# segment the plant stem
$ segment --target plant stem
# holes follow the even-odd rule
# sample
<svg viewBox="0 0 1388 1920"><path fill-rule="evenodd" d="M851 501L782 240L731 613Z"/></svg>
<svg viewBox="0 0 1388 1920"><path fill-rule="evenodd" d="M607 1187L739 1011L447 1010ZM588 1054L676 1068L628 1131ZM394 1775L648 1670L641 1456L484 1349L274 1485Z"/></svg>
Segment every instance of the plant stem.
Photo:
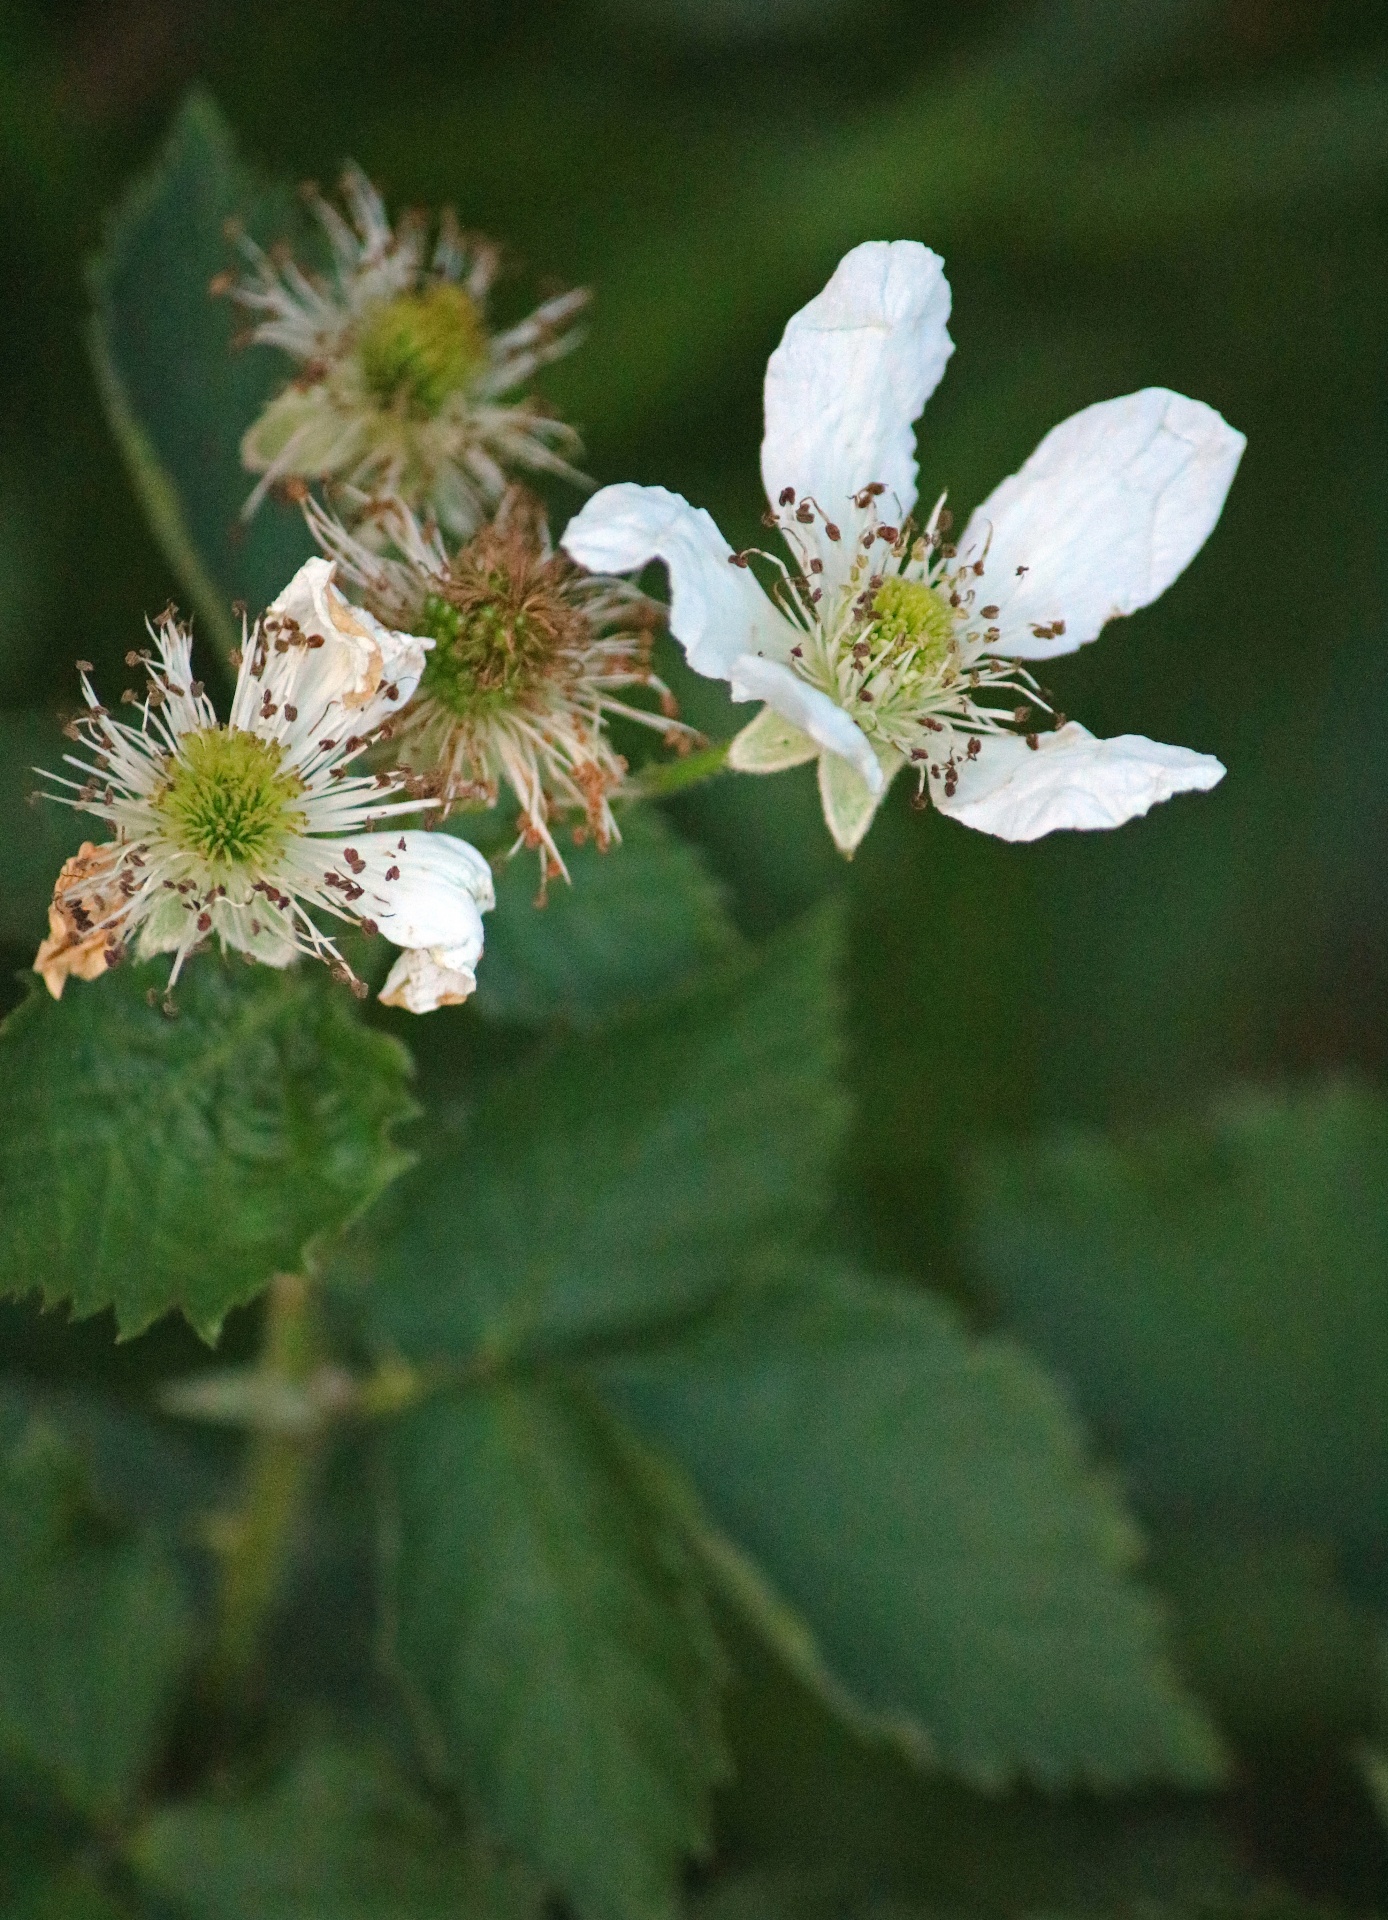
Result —
<svg viewBox="0 0 1388 1920"><path fill-rule="evenodd" d="M658 799L686 790L722 773L725 769L729 743L723 742L689 754L683 758L646 766L631 782L630 793L632 798Z"/></svg>
<svg viewBox="0 0 1388 1920"><path fill-rule="evenodd" d="M249 1437L243 1496L238 1510L217 1520L214 1539L221 1561L213 1671L214 1684L224 1694L244 1680L254 1665L262 1634L279 1597L312 1477L318 1434L253 1431ZM260 1370L273 1380L299 1386L310 1377L319 1360L317 1319L310 1281L299 1274L278 1274L268 1290Z"/></svg>

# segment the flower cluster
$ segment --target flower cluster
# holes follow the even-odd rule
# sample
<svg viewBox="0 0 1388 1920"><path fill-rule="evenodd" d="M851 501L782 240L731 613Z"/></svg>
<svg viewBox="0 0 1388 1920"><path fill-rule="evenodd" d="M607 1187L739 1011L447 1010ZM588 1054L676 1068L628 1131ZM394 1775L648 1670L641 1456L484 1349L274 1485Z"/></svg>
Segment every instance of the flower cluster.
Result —
<svg viewBox="0 0 1388 1920"><path fill-rule="evenodd" d="M552 829L555 813L577 815L576 838L592 837L604 850L620 836L610 803L628 773L605 724L615 716L657 731L678 751L699 739L677 720L674 699L651 666L652 640L663 610L625 580L589 574L552 547L541 504L523 488L512 487L493 522L450 555L436 528L425 530L404 504L389 502L372 516L372 536L364 540L311 501L307 510L315 534L365 608L380 620L433 641L416 698L406 712L397 736L399 758L432 785L446 806L496 806L503 783L517 800L518 844L541 851L542 881L568 874ZM622 696L638 688L655 692L659 711L635 706Z"/></svg>
<svg viewBox="0 0 1388 1920"><path fill-rule="evenodd" d="M85 667L69 775L47 775L55 797L96 816L110 831L63 866L36 966L54 995L133 954L172 954L171 988L189 955L210 940L276 967L313 955L365 992L321 920L351 924L400 948L380 997L419 1013L471 993L493 891L489 865L468 842L437 830L449 811L516 803L516 849L538 850L543 883L567 874L556 828L606 848L620 838L614 809L629 770L608 729L614 720L653 729L678 752L697 741L651 664L661 614L633 577L657 558L670 575L669 624L691 667L761 708L727 746L730 766L760 775L815 760L826 823L851 856L898 772L915 773L916 801L1006 840L1119 825L1180 791L1213 787L1225 771L1213 757L1131 735L1102 741L1056 711L1031 666L1087 643L1109 619L1150 604L1196 555L1218 518L1244 442L1211 408L1157 387L1089 407L1053 430L954 536L944 497L918 518L914 424L951 355L949 290L939 258L917 242L867 243L848 253L822 292L790 320L767 368L762 475L780 551L733 551L707 514L659 486L614 485L595 494L553 547L541 501L514 480L517 468L574 476L572 431L514 393L537 367L571 345L581 294L552 300L518 328L491 335L484 314L496 250L413 214L391 226L372 186L349 170L343 212L313 196L335 263L329 280L242 241L253 272L227 289L255 317L250 337L291 353L299 372L244 436L244 463L261 476L247 511L277 482L299 498L324 557L309 561L245 637L228 723L193 676L190 633L170 611L152 626L129 721L100 705Z"/></svg>

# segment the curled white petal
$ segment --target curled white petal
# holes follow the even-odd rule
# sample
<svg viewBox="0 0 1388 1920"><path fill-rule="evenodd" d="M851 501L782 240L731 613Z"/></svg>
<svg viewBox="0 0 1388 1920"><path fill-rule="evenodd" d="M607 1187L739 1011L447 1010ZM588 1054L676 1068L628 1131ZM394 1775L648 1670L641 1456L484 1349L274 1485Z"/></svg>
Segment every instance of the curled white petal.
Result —
<svg viewBox="0 0 1388 1920"><path fill-rule="evenodd" d="M306 562L267 611L263 658L250 646L242 663L232 710L232 724L282 742L293 754L309 751L322 736L369 735L389 714L401 710L417 688L432 641L388 629L365 610L349 603L333 583L334 563L316 557ZM278 630L290 621L309 643L277 648Z"/></svg>
<svg viewBox="0 0 1388 1920"><path fill-rule="evenodd" d="M569 523L560 545L579 563L597 573L627 573L658 559L666 565L670 579L670 630L683 647L691 668L707 677L727 679L735 660L744 653L760 651L783 660L796 642L795 630L763 591L750 569L733 564L733 551L708 513L664 488L623 483L601 489Z"/></svg>
<svg viewBox="0 0 1388 1920"><path fill-rule="evenodd" d="M1005 480L973 514L959 546L961 558L984 561L976 600L1000 609L990 622L1001 630L995 650L1011 657L1038 659L1067 653L1093 639L1107 622L1154 602L1194 558L1217 522L1246 441L1212 408L1165 389L1153 388L1088 407L1049 431L1019 472Z"/></svg>
<svg viewBox="0 0 1388 1920"><path fill-rule="evenodd" d="M397 833L375 832L337 840L313 840L303 846L330 873L360 894L342 893L353 914L373 922L381 934L401 948L454 948L475 942L480 955L482 938L481 912L494 906L495 896L490 866L474 846L449 834L415 829Z"/></svg>
<svg viewBox="0 0 1388 1920"><path fill-rule="evenodd" d="M941 258L919 243L873 241L857 246L844 257L823 290L791 319L767 366L762 472L769 500L775 503L786 486L815 497L829 516L840 517L850 496L872 482L882 482L901 517L914 507L917 478L913 425L941 377L953 347L947 328L952 298Z"/></svg>
<svg viewBox="0 0 1388 1920"><path fill-rule="evenodd" d="M842 758L855 768L871 793L881 796L887 781L871 744L849 715L826 694L815 688L781 662L746 653L733 663L730 674L733 700L761 699L785 720L811 738L824 750Z"/></svg>
<svg viewBox="0 0 1388 1920"><path fill-rule="evenodd" d="M467 999L476 989L475 967L481 951L480 936L475 953L469 945L450 948L405 949L397 958L379 994L380 1002L417 1014L432 1012L441 1006L458 1004Z"/></svg>
<svg viewBox="0 0 1388 1920"><path fill-rule="evenodd" d="M1117 827L1182 791L1208 791L1222 779L1225 769L1215 757L1130 734L1101 740L1073 721L1057 731L1040 735L1033 750L1022 737L1006 735L983 738L978 758L958 765L954 795L947 797L943 780L932 780L932 796L939 810L971 827L1009 841L1032 841L1059 829L1102 830Z"/></svg>

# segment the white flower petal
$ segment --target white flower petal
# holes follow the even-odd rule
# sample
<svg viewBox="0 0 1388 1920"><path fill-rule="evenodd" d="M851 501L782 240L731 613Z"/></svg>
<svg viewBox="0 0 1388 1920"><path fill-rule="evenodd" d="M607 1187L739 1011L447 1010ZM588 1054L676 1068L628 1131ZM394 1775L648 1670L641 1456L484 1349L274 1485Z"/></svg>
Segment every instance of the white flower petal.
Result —
<svg viewBox="0 0 1388 1920"><path fill-rule="evenodd" d="M863 838L885 794L887 786L902 763L900 755L889 755L882 769L882 785L877 791L868 786L855 767L837 754L825 753L820 758L818 776L819 790L826 823L839 850L850 858Z"/></svg>
<svg viewBox="0 0 1388 1920"><path fill-rule="evenodd" d="M815 688L782 663L746 653L733 664L730 675L733 700L761 699L825 750L849 761L872 792L879 795L885 790L885 778L871 744L849 715L824 693Z"/></svg>
<svg viewBox="0 0 1388 1920"><path fill-rule="evenodd" d="M821 293L791 318L767 366L762 472L769 501L775 504L785 486L813 496L830 518L842 518L850 496L874 481L884 484L890 511L903 517L914 507L917 477L913 425L941 377L954 346L947 331L951 297L941 258L918 242L864 242L845 256Z"/></svg>
<svg viewBox="0 0 1388 1920"><path fill-rule="evenodd" d="M345 900L354 913L375 923L380 933L397 946L409 948L456 948L475 944L480 955L482 942L481 911L493 907L495 899L491 870L484 857L469 843L451 835L414 829L398 833L365 833L355 837L302 843L304 852L321 861L323 868L363 889L361 896Z"/></svg>
<svg viewBox="0 0 1388 1920"><path fill-rule="evenodd" d="M1154 388L1087 407L1049 432L1019 472L1004 481L974 513L959 545L961 558L984 560L977 601L999 607L997 652L1015 657L1040 660L1069 652L1094 638L1109 619L1131 613L1155 600L1193 559L1217 522L1246 441L1214 409L1164 389ZM1060 635L1036 634L1059 619L1065 626Z"/></svg>
<svg viewBox="0 0 1388 1920"><path fill-rule="evenodd" d="M742 653L759 651L783 660L796 640L795 630L765 594L750 569L733 565L733 552L708 513L663 488L624 483L601 489L570 522L560 544L572 558L595 573L628 573L660 558L670 576L670 630L683 647L691 668L707 677L727 679L733 663Z"/></svg>
<svg viewBox="0 0 1388 1920"><path fill-rule="evenodd" d="M294 753L312 752L319 738L369 734L391 713L401 710L417 688L431 641L387 629L368 612L349 603L333 583L334 564L319 557L306 561L266 613L268 647L264 669L258 676L252 670L256 650L249 648L239 675L231 723L281 742ZM312 644L275 648L276 621L292 621Z"/></svg>
<svg viewBox="0 0 1388 1920"><path fill-rule="evenodd" d="M382 1003L418 1014L434 1011L440 1006L458 1004L466 1000L476 989L475 965L481 949L480 940L475 954L469 947L447 948L405 949L397 958L378 997Z"/></svg>
<svg viewBox="0 0 1388 1920"><path fill-rule="evenodd" d="M984 737L978 758L958 765L956 793L946 798L943 781L932 781L932 796L939 810L971 827L1010 841L1032 841L1059 829L1102 830L1120 826L1180 792L1210 790L1222 779L1225 769L1215 757L1131 735L1099 740L1073 721L1057 731L1040 735L1035 750L1014 735Z"/></svg>
<svg viewBox="0 0 1388 1920"><path fill-rule="evenodd" d="M728 747L727 764L735 770L750 773L772 773L792 768L818 756L822 750L815 740L768 705L740 731Z"/></svg>

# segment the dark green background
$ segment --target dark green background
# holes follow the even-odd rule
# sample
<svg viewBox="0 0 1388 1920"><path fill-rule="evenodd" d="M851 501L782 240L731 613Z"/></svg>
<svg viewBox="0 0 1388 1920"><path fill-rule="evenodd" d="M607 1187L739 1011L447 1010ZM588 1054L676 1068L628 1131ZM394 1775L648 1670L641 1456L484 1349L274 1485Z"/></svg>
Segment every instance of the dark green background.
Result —
<svg viewBox="0 0 1388 1920"><path fill-rule="evenodd" d="M584 431L594 477L663 482L711 509L735 544L756 536L761 370L786 318L861 238L916 236L943 253L955 292L955 358L921 428L922 492L945 486L964 513L1061 417L1094 400L1154 383L1215 404L1250 440L1226 513L1207 550L1165 599L1049 674L1061 707L1099 733L1136 731L1220 755L1230 775L1213 797L1179 801L1121 832L1009 848L891 799L851 868L833 854L807 775L718 782L672 810L731 886L739 920L755 936L832 890L848 905L848 1079L857 1117L835 1216L844 1250L965 1295L983 1317L998 1309L962 1232L977 1148L1060 1122L1128 1129L1197 1113L1231 1083L1293 1084L1341 1069L1381 1077L1388 996L1385 723L1388 719L1388 13L1350 0L1066 0L943 7L808 0L576 0L510 6L158 0L39 7L10 1L0 16L0 705L24 710L68 701L78 654L110 673L175 586L122 474L84 357L83 266L125 181L149 163L188 84L210 87L252 160L271 173L328 179L350 154L399 200L448 201L515 251L514 304L552 279L596 288L590 340L545 386ZM1296 1667L1358 1663L1362 1623L1315 1615L1320 1576L1294 1561L1230 1583L1264 1601L1269 1646L1288 1617ZM1378 1898L1383 1864L1308 1748L1311 1835L1294 1861L1304 1881L1329 1884ZM690 717L719 737L737 723L717 686L691 679L671 654L669 672ZM1163 1515L1170 1590L1204 1548ZM1287 1768L1276 1796L1247 1815L1276 1861ZM883 1796L854 1775L845 1791L870 1830ZM1314 1401L1296 1439L1314 1457L1323 1440ZM1357 1542L1382 1542L1385 1516L1363 1511ZM1359 1570L1361 1590L1381 1611L1382 1579ZM790 1739L771 1716L750 1747Z"/></svg>

